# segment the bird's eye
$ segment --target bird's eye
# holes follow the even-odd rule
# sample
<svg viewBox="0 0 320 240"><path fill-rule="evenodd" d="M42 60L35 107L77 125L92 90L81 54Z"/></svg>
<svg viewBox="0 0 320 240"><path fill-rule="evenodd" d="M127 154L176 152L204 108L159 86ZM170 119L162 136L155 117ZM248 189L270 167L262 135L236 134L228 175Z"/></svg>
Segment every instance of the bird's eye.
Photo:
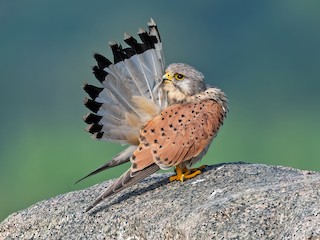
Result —
<svg viewBox="0 0 320 240"><path fill-rule="evenodd" d="M181 74L177 73L175 74L174 75L175 79L178 80L183 80L185 76Z"/></svg>

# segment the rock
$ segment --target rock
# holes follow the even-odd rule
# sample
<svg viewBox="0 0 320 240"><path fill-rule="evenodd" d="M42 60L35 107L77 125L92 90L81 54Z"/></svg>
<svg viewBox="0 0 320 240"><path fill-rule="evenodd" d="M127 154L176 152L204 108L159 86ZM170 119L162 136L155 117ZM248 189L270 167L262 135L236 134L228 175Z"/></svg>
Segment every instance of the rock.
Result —
<svg viewBox="0 0 320 240"><path fill-rule="evenodd" d="M304 239L320 239L320 173L293 169L292 168L252 164L235 163L231 164L221 164L208 167L204 173L195 178L182 183L178 182L168 183L168 177L172 174L155 174L138 184L108 199L91 211L86 213L85 208L113 181L107 181L84 190L67 193L35 204L29 208L11 215L0 224L0 239L173 239Z"/></svg>

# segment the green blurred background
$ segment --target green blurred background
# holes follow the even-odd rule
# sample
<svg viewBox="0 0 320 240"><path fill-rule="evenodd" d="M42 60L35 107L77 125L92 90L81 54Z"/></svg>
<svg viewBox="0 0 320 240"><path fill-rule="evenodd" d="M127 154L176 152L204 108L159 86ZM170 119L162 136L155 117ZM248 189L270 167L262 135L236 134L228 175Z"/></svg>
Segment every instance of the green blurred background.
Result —
<svg viewBox="0 0 320 240"><path fill-rule="evenodd" d="M75 181L118 153L123 147L115 144L95 141L83 130L85 126L81 117L88 112L83 105L84 93L81 89L83 82L98 83L90 72L94 62L92 55L96 51L111 57L107 44L109 40L122 41L123 32L135 34L140 26L145 28L149 17L153 17L158 24L162 35L167 63L184 62L193 65L205 74L208 84L219 86L228 94L230 101L230 114L203 162L209 164L240 161L290 166L301 169L320 170L319 91L320 87L320 1L315 0L225 1L159 1L155 2L113 1L42 1L27 1L5 0L0 2L0 62L1 90L0 201L0 221L14 211L25 208L38 201L70 191L85 188L101 181L118 176L128 166L122 166L89 179L77 185L72 185Z"/></svg>

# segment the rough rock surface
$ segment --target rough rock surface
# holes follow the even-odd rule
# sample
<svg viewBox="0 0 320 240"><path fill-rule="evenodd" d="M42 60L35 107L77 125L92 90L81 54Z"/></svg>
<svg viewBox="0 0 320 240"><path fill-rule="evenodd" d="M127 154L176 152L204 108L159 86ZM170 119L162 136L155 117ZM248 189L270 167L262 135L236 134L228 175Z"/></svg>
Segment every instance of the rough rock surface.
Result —
<svg viewBox="0 0 320 240"><path fill-rule="evenodd" d="M144 181L107 200L88 213L84 213L84 209L113 181L107 181L84 190L64 194L38 203L22 211L12 214L0 224L0 239L320 239L320 173L282 167L251 164L235 163L231 164L221 164L208 167L204 173L195 178L182 183L178 182L169 183L167 178L171 174L155 174Z"/></svg>

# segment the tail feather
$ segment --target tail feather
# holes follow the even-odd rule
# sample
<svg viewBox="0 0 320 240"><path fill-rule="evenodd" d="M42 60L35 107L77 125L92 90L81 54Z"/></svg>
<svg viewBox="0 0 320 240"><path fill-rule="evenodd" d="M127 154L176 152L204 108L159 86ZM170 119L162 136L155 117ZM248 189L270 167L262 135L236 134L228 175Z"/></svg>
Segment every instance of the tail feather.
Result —
<svg viewBox="0 0 320 240"><path fill-rule="evenodd" d="M153 89L155 84L155 80L160 80L156 78L161 76L162 70L156 67L159 66L159 60L156 59L155 47L154 45L155 43L149 34L144 31L139 31L138 34L143 43L139 44L131 35L125 34L124 40L133 50L135 54L131 57L131 62L137 64L132 68L139 70L142 76L147 84L147 92L141 96L146 96L148 92L153 102L156 100L153 93ZM127 61L129 66L130 62ZM143 50L145 52L143 55Z"/></svg>
<svg viewBox="0 0 320 240"><path fill-rule="evenodd" d="M105 92L106 94L105 98L103 98L102 101L105 99L107 102L109 97L110 97L108 93L112 93L112 94L116 99L119 105L123 106L125 110L131 112L135 112L135 108L132 102L131 103L132 90L128 88L128 87L124 81L118 80L125 78L118 73L120 72L114 71L113 67L110 66L109 69L110 73L113 73L108 75L109 79L107 81L103 81L102 85L103 84L104 88L106 88Z"/></svg>
<svg viewBox="0 0 320 240"><path fill-rule="evenodd" d="M99 134L92 136L98 139L104 140L108 140L121 143L129 143L128 141L129 139L131 143L132 135L136 135L135 139L138 139L139 129L135 129L128 125L125 118L125 113L120 106L104 103L99 103L95 101L90 99L86 99L85 102L86 107L96 114L91 113L84 117L84 121L90 125L85 129L89 132L93 134L99 132ZM111 133L115 133L114 135Z"/></svg>
<svg viewBox="0 0 320 240"><path fill-rule="evenodd" d="M111 141L115 143L124 144L122 145L129 144L133 144L137 145L138 139L135 132L131 130L132 131L126 131L126 129L123 129L118 131L116 130L110 130L106 132L101 132L103 131L97 132L95 132L92 136L93 139L102 140Z"/></svg>
<svg viewBox="0 0 320 240"><path fill-rule="evenodd" d="M109 44L112 50L114 58L114 63L100 54L96 53L93 55L98 64L92 69L95 76L101 83L102 87L85 84L84 89L88 94L90 98L85 100L86 107L93 112L84 118L86 123L91 124L88 128L89 132L93 134L93 137L104 140L125 143L131 143L133 138L137 141L139 136L139 131L149 118L146 112L142 112L136 104L134 100L134 96L142 97L158 105L160 109L164 108L167 103L166 97L159 87L162 81L161 77L164 72L164 62L161 39L156 24L152 18L148 24L149 32L144 31L140 29L138 33L141 43L126 33L123 40L130 46L124 49L119 45L113 42ZM141 124L133 127L127 120L128 113L138 119Z"/></svg>
<svg viewBox="0 0 320 240"><path fill-rule="evenodd" d="M126 77L128 81L133 85L131 89L133 91L133 95L139 95L149 97L153 100L153 95L151 89L149 81L151 80L146 76L145 71L140 60L139 59L141 54L137 54L137 53L134 47L123 49L118 45L114 43L112 43L111 47L114 53L116 50L116 53L122 52L125 54L118 54L118 58L122 60L118 62L114 65L114 69L120 77ZM130 35L125 35L125 42L127 37L132 38L132 42L136 41L134 38L129 36ZM137 63L136 65L132 65L131 63ZM137 60L134 58L138 58ZM132 45L135 46L137 45Z"/></svg>
<svg viewBox="0 0 320 240"><path fill-rule="evenodd" d="M100 69L103 69L107 67L113 63L105 57L100 54L96 53L95 52L94 57L97 62L98 66L96 66Z"/></svg>
<svg viewBox="0 0 320 240"><path fill-rule="evenodd" d="M86 124L99 123L103 117L92 113L91 113L87 114L87 115L83 117L84 122L88 123Z"/></svg>
<svg viewBox="0 0 320 240"><path fill-rule="evenodd" d="M130 146L123 151L121 152L117 155L111 160L107 162L97 169L93 171L77 181L74 183L76 184L81 181L85 179L98 173L113 167L120 165L124 163L129 162L130 158L132 154L136 148L136 146Z"/></svg>
<svg viewBox="0 0 320 240"><path fill-rule="evenodd" d="M117 193L134 184L142 180L160 169L158 165L154 163L148 167L147 167L142 170L135 172L131 172L130 168L127 172L126 172L117 180L109 187L108 187L106 191L95 200L95 202L86 209L86 213L88 211L97 205L101 202L106 198Z"/></svg>
<svg viewBox="0 0 320 240"><path fill-rule="evenodd" d="M156 38L157 39L155 44L155 48L158 58L161 63L162 69L166 68L165 67L165 60L163 52L162 43L159 31L158 32L158 28L154 20L151 18L149 23L148 21L149 35Z"/></svg>
<svg viewBox="0 0 320 240"><path fill-rule="evenodd" d="M88 95L89 95L91 99L95 100L104 89L99 87L93 86L95 85L85 84L83 87L84 91L86 91Z"/></svg>

